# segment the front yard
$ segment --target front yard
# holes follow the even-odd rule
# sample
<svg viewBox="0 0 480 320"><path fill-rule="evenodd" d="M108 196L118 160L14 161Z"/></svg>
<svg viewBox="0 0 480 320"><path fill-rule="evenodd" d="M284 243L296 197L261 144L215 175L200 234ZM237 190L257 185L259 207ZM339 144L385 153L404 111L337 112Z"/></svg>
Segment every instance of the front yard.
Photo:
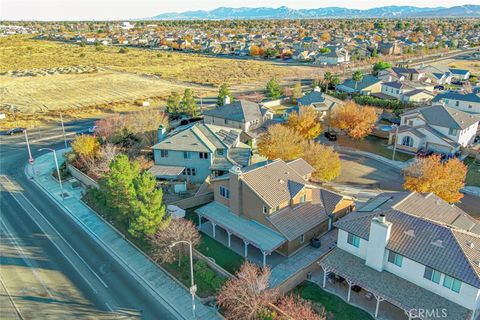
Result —
<svg viewBox="0 0 480 320"><path fill-rule="evenodd" d="M303 282L294 290L303 298L309 300L315 303L318 303L324 306L327 316L327 320L373 320L372 316L366 312L358 308L347 303L343 300L335 295L327 292L317 285L310 282Z"/></svg>
<svg viewBox="0 0 480 320"><path fill-rule="evenodd" d="M473 157L469 157L465 159L464 163L468 166L468 170L466 180L466 185L469 186L475 186L480 187L480 162L475 160Z"/></svg>

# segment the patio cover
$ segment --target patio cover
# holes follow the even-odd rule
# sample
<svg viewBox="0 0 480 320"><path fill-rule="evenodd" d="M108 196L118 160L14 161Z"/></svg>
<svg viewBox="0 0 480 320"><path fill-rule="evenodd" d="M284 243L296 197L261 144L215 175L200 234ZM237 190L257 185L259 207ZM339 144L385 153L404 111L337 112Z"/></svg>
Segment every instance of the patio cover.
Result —
<svg viewBox="0 0 480 320"><path fill-rule="evenodd" d="M169 179L174 179L180 175L185 168L186 167L176 166L170 166L154 165L147 171L149 172L158 178Z"/></svg>
<svg viewBox="0 0 480 320"><path fill-rule="evenodd" d="M267 253L271 253L287 241L283 236L271 229L255 221L243 218L231 212L229 208L218 202L214 201L206 205L195 210L198 215L205 218L252 245Z"/></svg>
<svg viewBox="0 0 480 320"><path fill-rule="evenodd" d="M387 271L379 272L365 265L364 260L341 249L336 248L327 256L320 263L325 272L332 272L376 295L405 311L425 309L431 310L435 309L439 310L446 309L447 313L446 317L442 317L442 319L452 320L469 319L471 315L471 311L432 292L418 286Z"/></svg>

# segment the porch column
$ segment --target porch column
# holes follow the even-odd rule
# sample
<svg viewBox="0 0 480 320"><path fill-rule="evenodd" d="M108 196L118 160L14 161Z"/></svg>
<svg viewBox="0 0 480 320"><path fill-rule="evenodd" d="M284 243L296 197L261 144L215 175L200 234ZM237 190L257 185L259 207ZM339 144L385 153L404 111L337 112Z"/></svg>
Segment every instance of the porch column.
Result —
<svg viewBox="0 0 480 320"><path fill-rule="evenodd" d="M227 231L228 239L228 247L231 247L231 232Z"/></svg>
<svg viewBox="0 0 480 320"><path fill-rule="evenodd" d="M347 302L350 302L351 295L351 291L352 283L353 282L347 281L349 286L347 298Z"/></svg>
<svg viewBox="0 0 480 320"><path fill-rule="evenodd" d="M326 286L326 282L328 271L322 268L324 272L323 277L323 288L327 287Z"/></svg>
<svg viewBox="0 0 480 320"><path fill-rule="evenodd" d="M376 297L376 301L375 318L377 318L378 317L379 307L381 301L383 301L385 300L381 297L374 294L375 299Z"/></svg>
<svg viewBox="0 0 480 320"><path fill-rule="evenodd" d="M202 216L200 215L198 215L199 224L198 225L198 230L201 230L202 220Z"/></svg>
<svg viewBox="0 0 480 320"><path fill-rule="evenodd" d="M262 250L263 258L263 267L267 266L266 265L266 259L267 253L266 252Z"/></svg>
<svg viewBox="0 0 480 320"><path fill-rule="evenodd" d="M216 224L212 222L212 233L214 239L216 235Z"/></svg>
<svg viewBox="0 0 480 320"><path fill-rule="evenodd" d="M244 240L244 257L246 258L248 255L248 242Z"/></svg>
<svg viewBox="0 0 480 320"><path fill-rule="evenodd" d="M408 316L408 320L412 320L413 318L413 317L410 311L405 311L406 315Z"/></svg>

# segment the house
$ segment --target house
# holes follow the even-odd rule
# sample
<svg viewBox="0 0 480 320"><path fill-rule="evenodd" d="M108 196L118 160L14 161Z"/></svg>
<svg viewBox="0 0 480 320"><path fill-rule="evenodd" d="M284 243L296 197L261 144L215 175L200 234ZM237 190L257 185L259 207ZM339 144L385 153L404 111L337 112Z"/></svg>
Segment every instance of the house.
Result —
<svg viewBox="0 0 480 320"><path fill-rule="evenodd" d="M266 256L275 251L284 256L289 256L308 245L311 239L331 230L333 222L351 210L354 203L352 199L316 186L308 181L314 170L305 160L299 159L288 162L279 159L260 163L244 168L234 166L227 174L212 179L211 184L214 191L214 201L196 210L199 217L199 226L207 219L213 226L213 236L217 226L227 231L229 247L233 236L240 238L245 244L245 258L248 254L248 246L251 245L262 251L264 266L266 262Z"/></svg>
<svg viewBox="0 0 480 320"><path fill-rule="evenodd" d="M164 127L160 127L158 131L158 143L152 147L154 154L154 165L149 171L158 178L173 180L186 180L192 183L201 183L209 176L217 176L225 174L234 165L241 167L249 166L251 158L251 150L249 146L240 142L240 138L241 130L201 123L197 123L181 126L167 134Z"/></svg>
<svg viewBox="0 0 480 320"><path fill-rule="evenodd" d="M347 303L351 298L352 287L357 286L368 292L365 296L370 296L376 303L375 318L381 313L381 302L386 301L399 308L401 314L405 313L409 319L433 319L437 318L457 320L463 319L474 320L479 315L480 297L480 223L457 207L446 202L434 194L426 194L403 192L381 194L334 224L339 229L338 234L337 247L319 263L324 272L323 287L327 286L327 278L332 275L343 278L348 285L347 294Z"/></svg>
<svg viewBox="0 0 480 320"><path fill-rule="evenodd" d="M381 91L381 86L382 80L374 76L370 75L364 75L361 81L357 82L352 79L347 79L341 85L336 86L336 90L341 92L352 93L359 93L363 95L369 95L373 93L377 93Z"/></svg>
<svg viewBox="0 0 480 320"><path fill-rule="evenodd" d="M452 80L452 76L450 72L441 70L435 67L431 66L424 66L419 69L419 70L423 72L425 75L425 77L429 78L433 84L434 83L440 85L450 84Z"/></svg>
<svg viewBox="0 0 480 320"><path fill-rule="evenodd" d="M403 49L402 48L401 43L398 41L393 41L395 42L387 43L380 43L379 46L378 51L383 55L397 55L402 54Z"/></svg>
<svg viewBox="0 0 480 320"><path fill-rule="evenodd" d="M292 112L296 112L298 113L301 106L306 107L312 107L319 111L321 118L322 118L331 110L335 107L344 104L343 101L332 96L325 94L321 92L319 87L316 87L314 90L306 94L302 97L297 99L297 106L285 110L282 118L287 119Z"/></svg>
<svg viewBox="0 0 480 320"><path fill-rule="evenodd" d="M468 70L460 69L452 69L452 68L448 70L451 73L452 77L452 79L454 79L458 81L464 81L469 79L470 77L470 73Z"/></svg>
<svg viewBox="0 0 480 320"><path fill-rule="evenodd" d="M318 53L315 57L314 63L316 64L329 65L338 65L344 63L346 63L350 61L350 55L348 50L344 48L336 46L328 46L330 47L325 47L329 50L328 51L324 53Z"/></svg>
<svg viewBox="0 0 480 320"><path fill-rule="evenodd" d="M433 91L433 85L416 81L406 81L396 81L386 82L381 84L381 95L372 94L376 96L396 99L406 103L411 102L426 102L432 100L434 96Z"/></svg>
<svg viewBox="0 0 480 320"><path fill-rule="evenodd" d="M446 106L462 111L475 114L480 115L480 93L464 93L456 91L449 91L438 94L431 102L440 103Z"/></svg>
<svg viewBox="0 0 480 320"><path fill-rule="evenodd" d="M407 80L414 81L420 81L425 80L425 73L415 68L395 67L383 70L380 70L378 74L378 78L388 82L397 81L403 81Z"/></svg>
<svg viewBox="0 0 480 320"><path fill-rule="evenodd" d="M245 100L236 100L232 104L227 96L226 103L222 106L209 110L203 112L204 119L204 123L214 125L238 129L245 132L252 130L261 126L265 121L273 118L273 113L267 108L256 103Z"/></svg>
<svg viewBox="0 0 480 320"><path fill-rule="evenodd" d="M395 143L398 149L415 152L422 148L440 153L450 154L459 151L461 147L466 147L473 143L477 130L480 117L441 105L436 105L414 109L406 112L401 115L401 123L399 127L389 133L389 143ZM395 137L396 133L399 136Z"/></svg>

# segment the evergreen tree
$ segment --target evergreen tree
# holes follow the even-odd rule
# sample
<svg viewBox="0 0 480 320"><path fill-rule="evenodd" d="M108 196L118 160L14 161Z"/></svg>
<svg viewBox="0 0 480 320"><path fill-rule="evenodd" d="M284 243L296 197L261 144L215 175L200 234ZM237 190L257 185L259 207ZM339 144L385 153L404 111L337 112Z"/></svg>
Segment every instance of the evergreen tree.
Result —
<svg viewBox="0 0 480 320"><path fill-rule="evenodd" d="M267 83L266 88L266 96L273 100L280 98L282 95L282 89L277 79L275 78L273 78Z"/></svg>
<svg viewBox="0 0 480 320"><path fill-rule="evenodd" d="M181 99L180 95L176 92L172 92L168 98L167 100L166 113L171 117L176 117L179 115L180 111L180 107Z"/></svg>
<svg viewBox="0 0 480 320"><path fill-rule="evenodd" d="M220 86L217 100L217 106L223 106L225 103L225 98L228 96L230 98L230 102L233 102L233 98L228 87L226 83L224 83Z"/></svg>
<svg viewBox="0 0 480 320"><path fill-rule="evenodd" d="M358 85L358 83L362 81L363 79L363 73L360 71L355 71L352 76L352 80L355 81L355 89L357 89Z"/></svg>
<svg viewBox="0 0 480 320"><path fill-rule="evenodd" d="M196 117L199 115L199 111L197 103L193 95L193 91L192 90L187 88L188 89L185 89L183 98L181 102L181 109L182 113L187 115L190 117Z"/></svg>

